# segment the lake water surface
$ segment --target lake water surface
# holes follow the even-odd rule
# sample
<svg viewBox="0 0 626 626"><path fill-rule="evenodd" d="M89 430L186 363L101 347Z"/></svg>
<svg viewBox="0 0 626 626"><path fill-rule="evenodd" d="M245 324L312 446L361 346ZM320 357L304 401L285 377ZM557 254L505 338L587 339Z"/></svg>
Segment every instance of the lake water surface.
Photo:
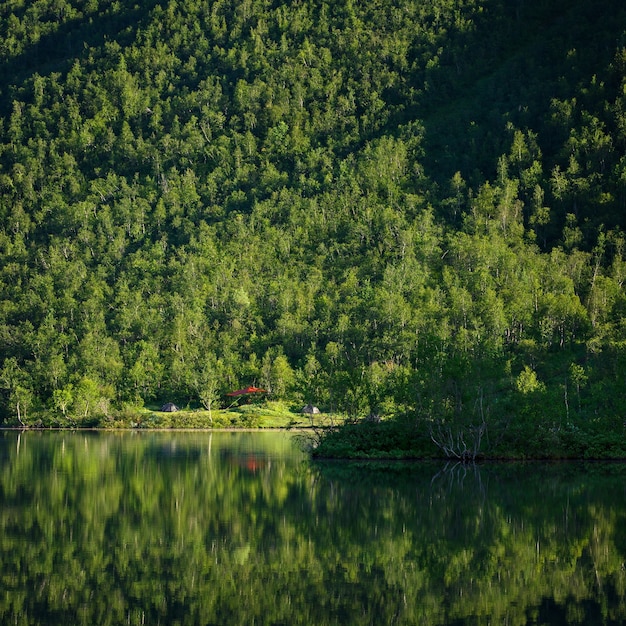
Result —
<svg viewBox="0 0 626 626"><path fill-rule="evenodd" d="M493 464L469 469L435 462L406 465L311 463L286 433L28 432L0 431L0 624L361 624L626 624L626 464L567 463Z"/></svg>

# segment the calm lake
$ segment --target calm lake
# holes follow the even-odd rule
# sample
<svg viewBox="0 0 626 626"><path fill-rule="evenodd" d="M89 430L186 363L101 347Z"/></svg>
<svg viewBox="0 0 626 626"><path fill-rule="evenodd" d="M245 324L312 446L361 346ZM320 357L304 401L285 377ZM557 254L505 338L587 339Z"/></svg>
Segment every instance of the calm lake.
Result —
<svg viewBox="0 0 626 626"><path fill-rule="evenodd" d="M428 462L406 465L311 463L287 433L24 432L0 431L0 624L342 624L624 624L626 620L626 464L497 464L468 468Z"/></svg>

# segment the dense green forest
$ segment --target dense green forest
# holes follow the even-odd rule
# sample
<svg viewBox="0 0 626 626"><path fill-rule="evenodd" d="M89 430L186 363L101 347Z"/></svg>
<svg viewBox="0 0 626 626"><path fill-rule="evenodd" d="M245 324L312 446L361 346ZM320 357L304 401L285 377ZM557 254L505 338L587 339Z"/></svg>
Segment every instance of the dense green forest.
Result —
<svg viewBox="0 0 626 626"><path fill-rule="evenodd" d="M547 435L595 428L623 437L626 412L626 209L626 7L621 0L392 0L205 1L11 0L0 5L0 399L4 424L94 424L129 408L171 399L192 406L218 407L228 390L255 382L276 398L355 416L403 416L453 437L452 424L527 428Z"/></svg>

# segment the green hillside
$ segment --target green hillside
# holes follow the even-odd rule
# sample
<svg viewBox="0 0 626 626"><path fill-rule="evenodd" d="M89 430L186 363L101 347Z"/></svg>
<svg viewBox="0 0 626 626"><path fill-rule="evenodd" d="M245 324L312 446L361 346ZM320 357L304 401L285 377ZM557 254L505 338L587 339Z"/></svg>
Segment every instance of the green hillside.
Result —
<svg viewBox="0 0 626 626"><path fill-rule="evenodd" d="M13 0L0 4L0 419L5 424L100 425L137 407L171 400L190 407L225 407L227 391L253 383L266 388L271 399L359 417L381 415L445 437L478 430L501 433L508 444L542 432L543 441L600 433L615 444L623 439L626 410L626 238L626 7L621 0L388 0L208 1Z"/></svg>

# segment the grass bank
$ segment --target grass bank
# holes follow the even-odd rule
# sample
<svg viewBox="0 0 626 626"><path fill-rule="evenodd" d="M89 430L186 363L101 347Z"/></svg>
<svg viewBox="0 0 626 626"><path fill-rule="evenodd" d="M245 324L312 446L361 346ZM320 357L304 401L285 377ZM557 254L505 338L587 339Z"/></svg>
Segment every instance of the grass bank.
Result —
<svg viewBox="0 0 626 626"><path fill-rule="evenodd" d="M81 419L41 413L33 416L31 420L4 424L9 427L48 428L156 429L230 429L245 428L262 429L313 428L323 429L329 426L343 423L346 419L341 415L322 414L309 415L302 412L301 407L278 401L263 401L209 411L194 407L184 407L172 412L160 411L160 405L151 405L140 407L128 405L117 411Z"/></svg>

